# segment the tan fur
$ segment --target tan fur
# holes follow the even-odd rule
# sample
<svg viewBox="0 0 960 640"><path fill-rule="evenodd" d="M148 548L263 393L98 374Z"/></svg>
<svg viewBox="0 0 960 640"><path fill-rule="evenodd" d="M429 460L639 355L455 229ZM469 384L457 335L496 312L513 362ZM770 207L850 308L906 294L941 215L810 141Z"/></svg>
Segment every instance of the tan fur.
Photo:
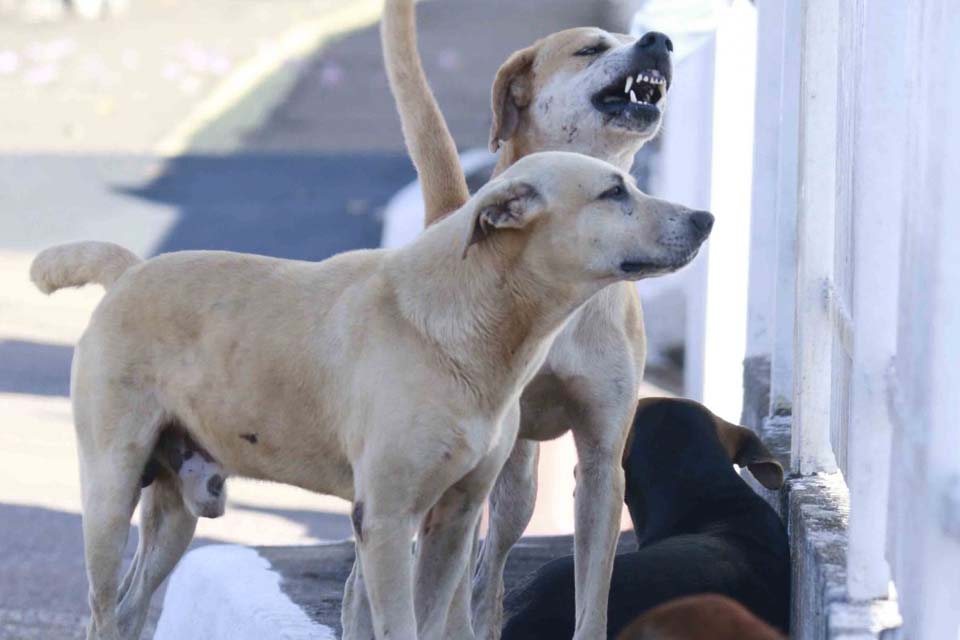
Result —
<svg viewBox="0 0 960 640"><path fill-rule="evenodd" d="M617 640L784 640L784 636L754 615L739 603L727 597L714 594L703 594L678 598L657 607L640 616L617 636Z"/></svg>
<svg viewBox="0 0 960 640"><path fill-rule="evenodd" d="M384 7L381 34L384 57L391 62L386 65L389 82L397 103L406 145L424 187L423 192L427 219L433 221L462 206L469 197L467 183L459 164L457 149L427 81L419 56L409 56L409 52L417 50L413 0L403 0L396 2L387 2Z"/></svg>
<svg viewBox="0 0 960 640"><path fill-rule="evenodd" d="M117 278L141 260L128 250L115 244L103 242L80 242L53 247L42 252L33 261L30 272L31 281L43 292L48 294L58 289L68 287L78 287L88 283L97 283L109 288Z"/></svg>
<svg viewBox="0 0 960 640"><path fill-rule="evenodd" d="M522 395L520 437L536 441L553 439L572 429L576 443L580 470L576 495L576 596L577 640L603 637L606 627L606 604L624 489L620 463L643 374L646 351L642 309L633 284L619 283L602 290L571 317L556 339L544 364ZM500 153L494 176L529 154L547 150L575 151L606 160L626 172L640 146L659 131L660 117L640 129L621 127L593 108L590 97L635 64L634 38L594 28L575 28L554 33L511 55L496 73L491 92L493 119L489 145ZM408 140L423 184L427 226L446 214L431 203L455 201L459 178L450 178L451 171L461 172L447 129L436 125L441 116L423 75L416 44L413 0L387 0L383 39L394 44L384 57ZM536 493L536 444L519 444L491 499L490 531L484 545L474 588L473 625L481 638L499 638L502 615L502 574L507 552L521 535L532 514ZM577 51L598 43L610 48L599 56L576 56ZM412 83L402 82L399 65L418 70ZM417 127L416 122L429 122L430 126Z"/></svg>
<svg viewBox="0 0 960 640"><path fill-rule="evenodd" d="M279 481L354 501L359 560L369 597L374 635L396 639L470 637L469 620L449 615L469 606L454 598L468 565L472 534L484 501L517 437L519 393L543 362L553 337L578 306L611 282L645 276L623 271L624 262L641 260L673 270L690 260L704 238L690 224L689 211L642 195L614 166L576 154L552 153L529 156L484 188L472 200L403 249L352 251L316 264L225 252L194 251L162 255L130 269L114 281L78 344L73 365L72 392L80 461L92 622L90 639L136 638L151 594L185 548L196 522L179 498L162 501L156 527L175 527L141 549L118 597L118 573L141 474L164 427L177 423L230 474ZM79 244L40 254L47 272L64 274L62 282L104 281L98 245ZM429 531L420 530L416 571L409 551L414 532L432 510ZM166 496L177 487L160 477L149 495ZM612 185L624 184L625 199L602 198Z"/></svg>

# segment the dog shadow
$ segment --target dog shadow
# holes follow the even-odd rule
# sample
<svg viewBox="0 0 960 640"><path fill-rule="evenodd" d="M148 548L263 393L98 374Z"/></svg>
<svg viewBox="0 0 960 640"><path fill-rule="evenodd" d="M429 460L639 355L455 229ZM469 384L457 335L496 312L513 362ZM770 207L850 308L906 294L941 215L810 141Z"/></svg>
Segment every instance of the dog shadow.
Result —
<svg viewBox="0 0 960 640"><path fill-rule="evenodd" d="M79 514L42 507L0 503L0 619L0 636L15 638L60 638L67 640L84 639L89 615L87 604L87 582L82 533L82 520ZM166 583L153 596L143 638L151 637L161 610ZM138 527L131 525L124 554L124 572L134 556L139 538ZM190 549L210 544L222 544L219 540L194 538Z"/></svg>
<svg viewBox="0 0 960 640"><path fill-rule="evenodd" d="M302 509L296 509L276 508L242 502L229 501L228 511L240 510L259 513L279 517L303 526L305 535L312 538L326 542L338 542L352 538L353 532L352 526L349 516L332 512Z"/></svg>

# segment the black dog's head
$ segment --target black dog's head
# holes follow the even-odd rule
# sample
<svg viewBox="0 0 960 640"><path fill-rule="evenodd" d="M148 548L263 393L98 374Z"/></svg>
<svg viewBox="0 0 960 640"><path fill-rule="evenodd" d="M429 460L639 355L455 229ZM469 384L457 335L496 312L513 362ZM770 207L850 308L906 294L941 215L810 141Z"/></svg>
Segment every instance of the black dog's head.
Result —
<svg viewBox="0 0 960 640"><path fill-rule="evenodd" d="M638 536L643 542L659 533L650 529L671 526L679 519L688 518L701 505L721 503L726 497L749 489L733 469L733 464L748 468L757 480L767 488L776 489L783 485L783 469L753 431L746 428L728 423L713 414L703 406L690 400L670 398L649 398L640 401L624 455L626 486L625 499Z"/></svg>

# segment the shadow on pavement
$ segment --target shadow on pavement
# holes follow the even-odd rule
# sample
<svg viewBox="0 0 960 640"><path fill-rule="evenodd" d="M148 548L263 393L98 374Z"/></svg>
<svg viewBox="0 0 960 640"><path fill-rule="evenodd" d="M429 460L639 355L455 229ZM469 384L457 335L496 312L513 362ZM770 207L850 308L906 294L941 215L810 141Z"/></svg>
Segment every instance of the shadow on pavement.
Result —
<svg viewBox="0 0 960 640"><path fill-rule="evenodd" d="M378 247L380 241L382 209L393 194L414 177L414 169L405 155L381 153L343 154L243 154L225 156L182 156L170 160L159 177L143 187L123 190L126 194L175 206L178 211L178 220L156 248L158 253L190 249L228 250L306 260L320 260L347 250Z"/></svg>
<svg viewBox="0 0 960 640"><path fill-rule="evenodd" d="M69 396L70 374L73 348L65 345L56 345L16 340L0 340L0 384L0 393L18 393L49 396Z"/></svg>
<svg viewBox="0 0 960 640"><path fill-rule="evenodd" d="M0 638L84 638L87 615L87 586L80 515L39 507L0 503L0 578ZM132 526L124 554L124 568L133 559L138 540L138 527ZM148 627L152 627L158 618L163 595L162 588L153 596ZM212 540L199 538L193 540L192 547L216 543Z"/></svg>
<svg viewBox="0 0 960 640"><path fill-rule="evenodd" d="M274 508L240 502L230 501L228 509L233 510L243 510L277 516L304 526L306 535L313 538L326 541L341 541L352 537L353 531L350 519L347 515L313 510Z"/></svg>

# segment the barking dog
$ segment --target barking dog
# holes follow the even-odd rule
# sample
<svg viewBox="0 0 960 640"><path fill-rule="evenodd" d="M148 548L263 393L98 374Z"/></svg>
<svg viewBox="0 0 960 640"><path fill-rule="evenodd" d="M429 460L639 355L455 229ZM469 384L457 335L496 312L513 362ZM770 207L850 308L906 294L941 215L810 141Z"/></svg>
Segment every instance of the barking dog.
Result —
<svg viewBox="0 0 960 640"><path fill-rule="evenodd" d="M468 590L461 588L483 502L517 438L519 394L545 358L553 337L573 312L604 286L678 268L690 261L707 236L713 217L645 196L614 166L582 155L558 152L531 155L483 188L472 200L402 250L352 251L315 264L224 252L177 252L143 262L121 247L103 243L64 245L41 252L31 267L31 279L45 292L96 281L108 289L75 350L71 388L81 470L84 536L92 613L90 638L104 640L138 637L151 595L176 563L193 535L196 519L184 504L180 487L160 473L143 494L143 542L123 583L117 576L142 473L164 428L178 424L230 474L278 481L351 500L359 560L353 577L366 585L377 639L471 638ZM416 568L409 547L419 527Z"/></svg>
<svg viewBox="0 0 960 640"><path fill-rule="evenodd" d="M634 526L639 550L615 556L608 610L608 627L603 637L613 638L630 622L653 607L685 595L715 593L731 597L772 626L787 629L790 585L790 551L784 526L773 509L738 476L730 461L747 468L766 488L779 488L783 480L783 470L751 430L724 422L697 403L679 399L653 398L640 401L624 463L627 481L626 500ZM544 564L528 584L507 596L508 608L514 612L503 631L504 640L562 640L574 636L574 562L570 556ZM708 638L738 637L707 633Z"/></svg>
<svg viewBox="0 0 960 640"><path fill-rule="evenodd" d="M604 289L573 315L556 339L546 361L522 396L520 438L491 494L489 534L484 542L474 587L474 627L481 638L496 638L501 628L504 567L507 553L521 536L532 515L536 494L537 441L553 439L572 429L578 453L580 470L575 501L577 639L592 640L604 634L607 595L623 496L623 475L619 464L643 375L646 350L642 311L634 286L624 283ZM638 39L589 27L557 32L508 57L493 80L491 148L500 151L495 176L529 153L548 150L576 151L609 161L626 172L640 147L658 132L672 76L670 39L654 31ZM462 205L469 195L454 143L424 74L417 49L413 0L387 0L382 27L385 64L401 118L406 143L421 178L428 226Z"/></svg>

